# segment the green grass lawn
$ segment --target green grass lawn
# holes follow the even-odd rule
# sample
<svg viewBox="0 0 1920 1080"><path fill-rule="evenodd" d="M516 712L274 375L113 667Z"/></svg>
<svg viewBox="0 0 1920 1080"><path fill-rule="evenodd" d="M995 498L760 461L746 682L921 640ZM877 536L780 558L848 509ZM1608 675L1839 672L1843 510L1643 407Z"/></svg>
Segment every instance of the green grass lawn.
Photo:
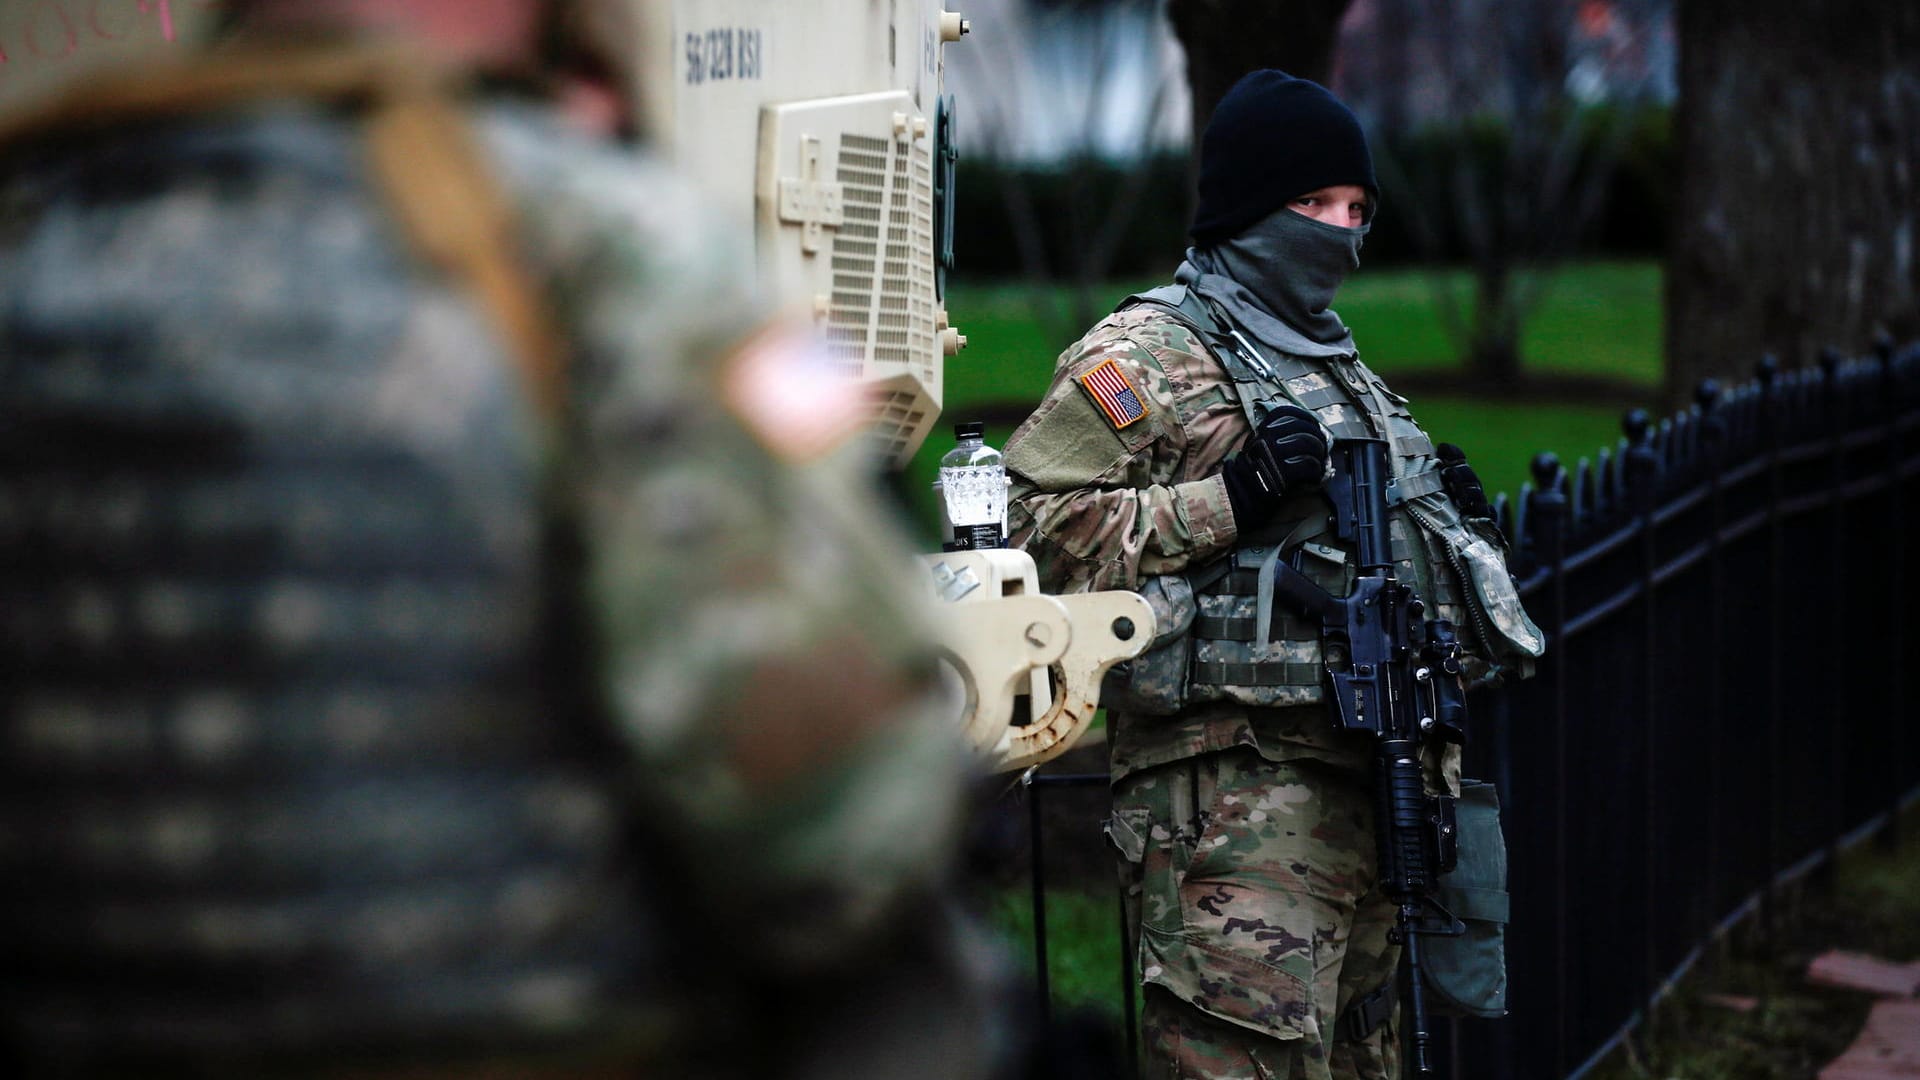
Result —
<svg viewBox="0 0 1920 1080"><path fill-rule="evenodd" d="M1920 959L1920 812L1904 814L1893 849L1866 843L1841 858L1829 884L1810 884L1782 914L1780 929L1769 937L1747 927L1687 977L1654 1014L1654 1021L1590 1073L1594 1080L1791 1080L1811 1077L1845 1050L1858 1035L1876 998L1871 993L1818 986L1805 977L1811 959L1830 949L1860 952L1903 963Z"/></svg>
<svg viewBox="0 0 1920 1080"><path fill-rule="evenodd" d="M1106 1019L1118 1028L1122 1021L1122 1001L1119 906L1116 890L1051 889L1046 901L1050 998L1062 1007L1083 1009ZM1007 947L1011 961L1024 971L1030 971L1034 963L1032 898L1027 888L1010 888L992 895L984 913Z"/></svg>
<svg viewBox="0 0 1920 1080"><path fill-rule="evenodd" d="M1415 414L1434 438L1462 445L1492 491L1516 492L1528 478L1527 464L1538 450L1553 450L1569 463L1619 439L1619 418L1626 408L1655 402L1661 378L1662 308L1660 266L1650 262L1580 264L1561 269L1545 284L1542 304L1522 337L1528 371L1615 377L1645 388L1639 399L1518 404L1478 401L1471 394L1415 396ZM911 490L926 493L941 454L951 446L950 423L974 417L982 405L1033 405L1049 385L1055 358L1081 328L1050 333L1036 315L1030 286L1018 283L974 284L955 282L947 298L953 321L969 339L969 347L947 363L943 421L907 471ZM1441 296L1450 290L1465 297L1464 271L1362 271L1343 288L1337 309L1352 327L1366 361L1391 381L1397 372L1441 373L1462 369L1457 347L1446 332ZM1095 294L1103 308L1158 281L1117 282ZM1004 446L1012 424L989 424L987 436L991 445ZM925 498L920 504L922 529L931 536L933 505ZM1050 296L1052 309L1065 307Z"/></svg>
<svg viewBox="0 0 1920 1080"><path fill-rule="evenodd" d="M1571 264L1550 275L1540 284L1542 301L1522 334L1522 351L1530 369L1545 372L1616 377L1657 389L1662 377L1663 321L1661 269L1651 261ZM1343 288L1336 308L1354 330L1364 358L1381 373L1459 369L1457 345L1449 338L1442 314L1443 296L1462 303L1470 296L1466 271L1402 270L1371 275L1363 269Z"/></svg>

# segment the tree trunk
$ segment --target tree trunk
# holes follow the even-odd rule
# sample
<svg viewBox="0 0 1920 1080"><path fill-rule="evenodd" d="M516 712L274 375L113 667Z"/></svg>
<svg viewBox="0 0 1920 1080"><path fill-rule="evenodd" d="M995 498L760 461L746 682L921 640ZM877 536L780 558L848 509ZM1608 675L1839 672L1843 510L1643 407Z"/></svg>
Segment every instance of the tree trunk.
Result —
<svg viewBox="0 0 1920 1080"><path fill-rule="evenodd" d="M1475 264L1475 308L1467 359L1473 382L1478 385L1509 386L1519 381L1521 369L1519 334L1523 308L1514 295L1514 265L1506 258L1495 258Z"/></svg>
<svg viewBox="0 0 1920 1080"><path fill-rule="evenodd" d="M1668 283L1668 393L1673 404L1683 404L1703 375L1746 375L1763 353L1774 353L1785 366L1810 362L1824 345L1858 353L1883 331L1904 339L1920 332L1914 261L1920 192L1920 5L1852 0L1680 0L1679 17L1681 111L1678 126L1680 186Z"/></svg>
<svg viewBox="0 0 1920 1080"><path fill-rule="evenodd" d="M1187 57L1187 76L1192 95L1192 121L1196 154L1200 135L1220 98L1246 73L1260 68L1276 68L1325 85L1330 79L1339 26L1351 0L1298 0L1289 3L1272 0L1168 0L1167 14Z"/></svg>

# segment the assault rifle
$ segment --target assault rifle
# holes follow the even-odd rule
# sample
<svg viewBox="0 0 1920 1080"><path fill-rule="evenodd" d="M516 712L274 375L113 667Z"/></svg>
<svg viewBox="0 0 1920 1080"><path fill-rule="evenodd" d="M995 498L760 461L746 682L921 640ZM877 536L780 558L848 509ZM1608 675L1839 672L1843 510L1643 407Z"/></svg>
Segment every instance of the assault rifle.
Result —
<svg viewBox="0 0 1920 1080"><path fill-rule="evenodd" d="M1369 731L1375 738L1376 829L1381 887L1399 908L1391 939L1402 946L1407 968L1413 1074L1432 1076L1421 948L1423 936L1459 936L1466 927L1433 898L1437 875L1453 870L1457 852L1452 798L1427 798L1422 783L1421 745L1428 738L1465 743L1466 707L1460 681L1460 645L1450 621L1424 618L1426 606L1409 585L1397 580L1389 535L1387 444L1379 439L1342 439L1333 444L1334 473L1325 490L1334 508L1336 533L1357 552L1357 580L1349 597L1334 597L1283 561L1277 569L1274 593L1304 614L1319 619L1330 695L1343 728Z"/></svg>

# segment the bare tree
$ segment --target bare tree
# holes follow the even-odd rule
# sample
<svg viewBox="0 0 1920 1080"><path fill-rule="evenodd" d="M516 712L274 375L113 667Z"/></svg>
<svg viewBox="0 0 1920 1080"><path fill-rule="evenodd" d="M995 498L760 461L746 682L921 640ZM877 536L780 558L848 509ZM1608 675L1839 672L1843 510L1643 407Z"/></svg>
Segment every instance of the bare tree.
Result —
<svg viewBox="0 0 1920 1080"><path fill-rule="evenodd" d="M1701 375L1748 371L1763 352L1789 363L1810 361L1824 345L1860 350L1880 331L1903 337L1920 333L1920 295L1915 286L1916 215L1920 205L1920 4L1781 0L1681 0L1680 212L1668 277L1669 394L1680 401Z"/></svg>
<svg viewBox="0 0 1920 1080"><path fill-rule="evenodd" d="M967 152L1000 162L1001 192L1027 279L1040 287L1028 291L1036 316L1052 338L1069 341L1103 313L1097 292L1111 274L1120 244L1142 211L1154 151L1176 139L1168 120L1169 104L1178 82L1158 55L1163 43L1140 29L1154 18L1155 0L1030 0L1005 4L969 51L955 56L956 66L978 61L987 71L961 70L968 79L967 108L979 117ZM1049 164L1063 174L1069 197L1065 223L1047 223L1028 186L1032 169ZM1064 224L1065 250L1050 251L1046 241L1052 224ZM1096 172L1119 181L1105 186L1090 178ZM1064 292L1044 286L1066 284Z"/></svg>
<svg viewBox="0 0 1920 1080"><path fill-rule="evenodd" d="M1640 111L1653 106L1656 77L1647 59L1647 37L1659 23L1654 13L1632 4L1579 5L1575 0L1514 0L1444 3L1433 0L1377 0L1383 51L1395 54L1394 66L1355 88L1374 114L1414 128L1420 150L1404 157L1392 149L1414 144L1403 138L1375 139L1383 185L1430 263L1455 247L1465 252L1472 290L1464 296L1444 274L1433 277L1440 310L1479 384L1515 384L1522 378L1521 332L1551 280L1550 269L1570 254L1581 234L1591 225Z"/></svg>
<svg viewBox="0 0 1920 1080"><path fill-rule="evenodd" d="M1187 76L1192 95L1192 132L1200 133L1221 97L1244 74L1262 68L1274 68L1324 84L1329 83L1339 26L1352 0L1167 0L1167 15L1187 55Z"/></svg>
<svg viewBox="0 0 1920 1080"><path fill-rule="evenodd" d="M1272 66L1325 83L1340 69L1343 95L1375 120L1374 144L1383 186L1431 262L1450 250L1464 249L1472 271L1472 291L1462 296L1447 277L1435 276L1443 313L1479 381L1510 384L1520 378L1520 332L1548 279L1538 271L1564 256L1595 216L1645 84L1605 69L1605 50L1572 48L1578 0L1374 0L1353 13L1363 22L1364 50L1344 57L1335 53L1352 0L1168 0L1168 15L1187 51L1195 130L1199 131L1221 95L1247 70ZM1411 124L1423 127L1431 153L1409 162L1392 153ZM1607 114L1581 108L1579 65L1587 65L1588 94L1605 92L1613 109ZM1653 0L1619 0L1598 6L1608 12L1646 7ZM1623 17L1607 29L1615 38L1648 22ZM1612 51L1633 55L1633 41L1614 41Z"/></svg>

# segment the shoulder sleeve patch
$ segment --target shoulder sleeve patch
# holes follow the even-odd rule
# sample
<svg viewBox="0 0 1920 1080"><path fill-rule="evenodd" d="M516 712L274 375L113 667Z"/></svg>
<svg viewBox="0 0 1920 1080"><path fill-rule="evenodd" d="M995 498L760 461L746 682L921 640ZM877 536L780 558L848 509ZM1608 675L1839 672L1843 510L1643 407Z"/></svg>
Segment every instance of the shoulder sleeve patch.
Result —
<svg viewBox="0 0 1920 1080"><path fill-rule="evenodd" d="M1116 361L1110 357L1079 377L1078 381L1106 417L1115 430L1124 429L1144 418L1148 414L1143 397L1130 383Z"/></svg>
<svg viewBox="0 0 1920 1080"><path fill-rule="evenodd" d="M869 416L856 380L833 371L816 339L795 326L775 325L752 338L726 362L722 395L733 413L764 446L788 462L805 463L825 456L857 431Z"/></svg>

